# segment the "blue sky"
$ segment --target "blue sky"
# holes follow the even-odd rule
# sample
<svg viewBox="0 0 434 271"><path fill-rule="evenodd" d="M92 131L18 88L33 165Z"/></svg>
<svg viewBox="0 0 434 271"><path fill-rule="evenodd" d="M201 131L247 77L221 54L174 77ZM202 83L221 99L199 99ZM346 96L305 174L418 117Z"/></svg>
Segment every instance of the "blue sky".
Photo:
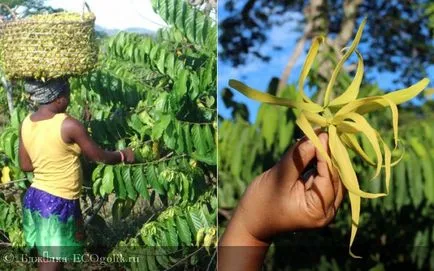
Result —
<svg viewBox="0 0 434 271"><path fill-rule="evenodd" d="M234 68L231 63L225 62L219 60L218 65L218 106L219 114L225 118L231 118L231 111L227 109L221 99L220 93L223 88L228 86L228 79L237 79L258 90L265 90L271 78L280 76L289 58L292 54L296 43L301 34L295 30L295 22L290 22L283 25L274 27L268 31L268 40L261 48L261 52L265 54L271 56L271 60L266 63L258 59L252 59L252 61L247 61L248 64ZM379 72L365 67L365 72L369 77L373 79L372 83L377 83L380 88L386 90L393 90L405 87L400 84L396 85L392 82L397 76L389 72ZM260 104L259 102L253 101L234 90L234 100L245 103L249 109L250 117L249 121L253 122ZM308 49L311 43L307 43L304 52L299 58L291 73L288 83L296 83ZM224 2L219 0L219 19L225 18L229 15L223 8ZM429 78L434 81L434 65L428 69ZM283 47L281 51L272 50L274 44ZM294 13L293 16L300 18L301 14ZM430 87L434 86L431 82Z"/></svg>

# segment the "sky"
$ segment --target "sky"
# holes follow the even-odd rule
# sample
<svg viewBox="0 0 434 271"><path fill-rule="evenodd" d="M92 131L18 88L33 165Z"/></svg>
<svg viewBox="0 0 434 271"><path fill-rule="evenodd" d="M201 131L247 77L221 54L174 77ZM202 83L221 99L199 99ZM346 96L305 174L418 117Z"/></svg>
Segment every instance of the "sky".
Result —
<svg viewBox="0 0 434 271"><path fill-rule="evenodd" d="M223 88L228 86L229 79L236 79L241 81L258 90L265 90L272 77L280 77L281 74L288 60L300 34L290 30L295 27L294 21L270 29L268 34L269 38L261 49L262 54L271 56L270 62L265 62L255 59L246 62L249 64L236 67L232 67L230 63L224 62L219 60L218 65L218 89L219 93ZM260 103L249 99L233 90L234 100L245 103L249 110L251 123L254 120ZM300 56L292 70L289 80L289 82L294 81L298 78L306 53L306 49ZM225 118L231 118L231 111L225 108L220 95L218 95L218 106L219 114ZM225 18L227 14L222 7L219 10L219 18ZM284 47L281 51L272 50L274 44ZM223 1L219 1L221 7ZM293 16L300 16L297 13Z"/></svg>
<svg viewBox="0 0 434 271"><path fill-rule="evenodd" d="M86 0L92 12L95 14L96 18L95 25L101 27L108 29L124 30L130 28L142 28L154 32L166 25L159 15L154 12L151 5L151 0ZM82 12L83 6L83 0L46 0L45 4L54 8L62 8L68 11Z"/></svg>
<svg viewBox="0 0 434 271"><path fill-rule="evenodd" d="M301 33L294 31L296 20L280 26L275 26L268 30L268 40L261 48L261 52L265 55L271 56L271 60L266 63L257 59L253 59L247 62L248 64L236 67L232 67L231 63L220 61L218 63L218 108L219 114L225 118L231 118L231 111L225 107L221 99L220 93L223 88L228 86L228 79L237 79L258 90L266 90L269 83L272 77L280 77L288 60L294 51L295 45ZM396 79L396 75L389 72L379 72L372 69L365 68L365 72L381 89L388 90L396 90L405 86L393 84L394 79ZM260 103L252 100L233 90L234 100L246 104L249 110L249 121L254 122ZM311 43L306 43L305 49L298 59L297 63L292 70L288 82L290 84L296 83L308 50ZM225 0L219 1L219 19L226 18L228 14L223 7ZM428 69L429 78L434 79L434 67ZM272 50L274 44L284 48L280 51ZM303 15L295 13L291 15L296 18ZM433 81L428 87L434 87Z"/></svg>

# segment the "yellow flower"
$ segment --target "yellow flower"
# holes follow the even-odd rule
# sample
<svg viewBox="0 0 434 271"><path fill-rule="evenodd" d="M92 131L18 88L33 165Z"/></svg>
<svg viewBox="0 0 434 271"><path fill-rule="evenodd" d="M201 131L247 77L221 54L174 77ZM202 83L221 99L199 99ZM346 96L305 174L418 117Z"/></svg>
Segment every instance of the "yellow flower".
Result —
<svg viewBox="0 0 434 271"><path fill-rule="evenodd" d="M11 181L10 176L10 168L7 166L3 167L3 168L1 172L1 183L7 183Z"/></svg>
<svg viewBox="0 0 434 271"><path fill-rule="evenodd" d="M330 170L336 170L349 195L352 217L351 233L349 250L350 256L357 257L350 251L355 237L359 223L361 198L375 198L388 195L391 167L400 161L392 163L390 150L379 134L362 115L386 107L391 108L395 149L398 142L398 112L397 105L405 102L413 98L428 86L429 81L426 77L410 87L379 96L368 97L357 99L364 72L363 59L361 55L356 49L361 37L366 20L364 18L358 30L354 40L349 48L345 48L346 52L337 64L333 72L325 92L324 102L322 106L313 102L310 98L306 96L303 89L305 80L310 70L319 48L324 39L320 36L314 39L301 72L298 83L298 95L295 101L278 97L255 90L236 80L229 80L230 86L252 99L271 104L286 106L300 110L296 122L307 138L309 138L327 162ZM383 165L385 169L385 177L386 191L382 193L370 193L361 190L347 150L348 148L353 150L367 162L376 167L374 179L380 174ZM342 94L330 101L330 95L336 79L343 65L353 52L357 54L358 64L355 76L352 82ZM359 144L356 135L361 134L367 138L372 146L376 156L375 162L371 160ZM313 128L313 124L319 126L328 132L330 155L326 152Z"/></svg>

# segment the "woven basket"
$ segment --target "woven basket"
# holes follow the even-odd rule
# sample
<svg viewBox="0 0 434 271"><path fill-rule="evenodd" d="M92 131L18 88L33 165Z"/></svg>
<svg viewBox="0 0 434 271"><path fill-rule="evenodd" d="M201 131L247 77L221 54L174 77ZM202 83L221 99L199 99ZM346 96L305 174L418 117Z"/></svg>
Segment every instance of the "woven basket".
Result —
<svg viewBox="0 0 434 271"><path fill-rule="evenodd" d="M96 42L94 29L95 17L86 4L84 5L88 8L88 12L84 13L84 7L82 14L69 12L63 12L44 15L36 15L23 19L18 19L14 16L13 20L1 23L0 28L0 46L2 65L6 76L10 79L33 78L45 80L63 76L80 75L94 68L96 64L98 56L98 47Z"/></svg>

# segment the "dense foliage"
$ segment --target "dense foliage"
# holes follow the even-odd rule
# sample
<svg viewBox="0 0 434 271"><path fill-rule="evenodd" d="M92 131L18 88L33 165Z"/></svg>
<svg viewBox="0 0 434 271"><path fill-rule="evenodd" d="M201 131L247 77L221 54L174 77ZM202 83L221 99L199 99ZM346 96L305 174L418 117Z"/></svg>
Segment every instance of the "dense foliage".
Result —
<svg viewBox="0 0 434 271"><path fill-rule="evenodd" d="M151 270L172 268L188 269L203 268L215 265L216 223L216 127L216 25L212 18L181 0L168 1L156 0L152 2L155 11L165 20L169 27L159 30L155 37L123 32L101 41L98 67L90 73L70 80L72 92L69 113L82 121L95 141L106 149L116 150L129 146L135 151L136 163L129 165L112 165L95 164L83 159L84 179L82 202L88 234L88 251L105 255L117 255L121 252L123 257L139 257L139 261L117 264L136 270ZM10 168L10 175L1 177L4 181L0 195L0 241L15 247L23 246L23 238L21 230L21 197L31 182L31 174L24 174L18 167L17 152L19 123L34 108L28 103L20 82L14 82L15 110L9 123L2 128L0 139L0 168Z"/></svg>

